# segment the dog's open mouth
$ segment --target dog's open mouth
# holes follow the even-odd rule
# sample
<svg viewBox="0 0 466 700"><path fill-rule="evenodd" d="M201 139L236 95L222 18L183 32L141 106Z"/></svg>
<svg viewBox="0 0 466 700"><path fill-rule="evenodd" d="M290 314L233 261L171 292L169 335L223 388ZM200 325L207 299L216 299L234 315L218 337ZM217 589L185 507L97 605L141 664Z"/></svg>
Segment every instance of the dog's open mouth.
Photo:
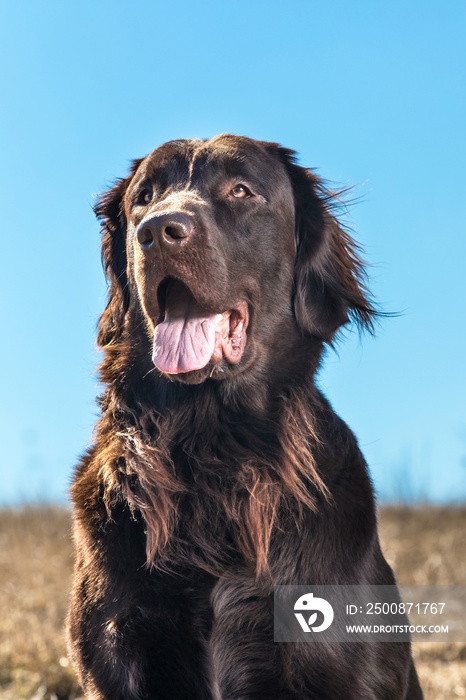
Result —
<svg viewBox="0 0 466 700"><path fill-rule="evenodd" d="M246 331L248 323L248 308L245 301L240 301L234 308L221 313L211 313L200 305L186 286L177 280L170 279L163 282L159 289L159 300L162 310L162 319L155 328L152 359L156 367L161 371L168 374L186 373L204 368L211 361L218 364L224 359L231 364L238 363L242 357L246 343Z"/></svg>

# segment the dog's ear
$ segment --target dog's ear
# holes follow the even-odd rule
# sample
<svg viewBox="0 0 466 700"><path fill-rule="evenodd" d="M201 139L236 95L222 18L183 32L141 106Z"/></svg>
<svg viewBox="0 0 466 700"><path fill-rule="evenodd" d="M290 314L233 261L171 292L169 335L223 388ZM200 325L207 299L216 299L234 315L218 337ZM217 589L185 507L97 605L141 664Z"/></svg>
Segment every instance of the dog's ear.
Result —
<svg viewBox="0 0 466 700"><path fill-rule="evenodd" d="M326 189L320 179L311 171L296 164L294 152L287 149L280 149L280 154L292 184L295 202L295 228L297 249L294 282L294 311L298 324L304 332L330 342L339 328L350 320L354 320L359 327L372 332L377 312L373 306L366 282L367 278L365 268L357 245L347 231L339 224L333 212L336 196Z"/></svg>
<svg viewBox="0 0 466 700"><path fill-rule="evenodd" d="M128 186L142 159L133 162L129 176L118 181L114 187L101 195L94 208L95 213L101 225L102 243L102 263L108 283L108 300L107 305L99 320L97 340L100 347L104 347L119 340L123 331L125 316L129 306L130 297L127 274L126 235L126 219L123 204L124 196Z"/></svg>

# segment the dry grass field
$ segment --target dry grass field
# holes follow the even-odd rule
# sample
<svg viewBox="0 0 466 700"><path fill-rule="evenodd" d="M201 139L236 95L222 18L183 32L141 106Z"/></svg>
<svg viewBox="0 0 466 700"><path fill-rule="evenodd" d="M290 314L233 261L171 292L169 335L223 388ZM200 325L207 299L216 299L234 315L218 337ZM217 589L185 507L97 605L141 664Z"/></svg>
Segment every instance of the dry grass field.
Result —
<svg viewBox="0 0 466 700"><path fill-rule="evenodd" d="M42 507L0 511L0 700L70 700L80 697L79 689L66 655L63 627L70 585L72 566L69 513L64 509ZM384 508L380 514L380 527L384 551L400 582L406 584L466 584L466 508L426 508ZM466 644L424 644L415 645L416 662L427 700L449 700L466 697Z"/></svg>

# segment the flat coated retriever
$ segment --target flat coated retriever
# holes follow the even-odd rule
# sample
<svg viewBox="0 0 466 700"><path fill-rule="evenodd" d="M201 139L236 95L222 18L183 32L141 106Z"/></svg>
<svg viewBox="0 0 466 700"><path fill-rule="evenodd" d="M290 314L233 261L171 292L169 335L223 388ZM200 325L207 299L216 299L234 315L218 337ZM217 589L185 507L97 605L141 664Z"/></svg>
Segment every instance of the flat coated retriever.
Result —
<svg viewBox="0 0 466 700"><path fill-rule="evenodd" d="M273 589L278 584L394 584L394 577L379 548L373 490L355 437L313 383L325 347L349 319L370 330L376 313L366 288L364 268L354 241L335 219L332 195L313 172L297 165L293 152L275 144L224 134L209 140L170 141L134 163L128 176L101 197L95 209L102 225L104 266L109 283L108 304L100 319L98 341L103 350L101 412L94 443L77 468L72 489L76 556L75 579L68 623L71 655L88 698L114 700L318 700L396 700L422 698L408 643L279 644L273 642Z"/></svg>

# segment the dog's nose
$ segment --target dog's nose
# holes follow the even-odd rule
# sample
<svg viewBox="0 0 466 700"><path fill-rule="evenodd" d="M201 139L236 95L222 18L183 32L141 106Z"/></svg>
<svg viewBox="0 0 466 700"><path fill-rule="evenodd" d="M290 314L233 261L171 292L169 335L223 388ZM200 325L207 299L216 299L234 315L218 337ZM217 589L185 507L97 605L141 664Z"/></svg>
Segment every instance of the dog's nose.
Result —
<svg viewBox="0 0 466 700"><path fill-rule="evenodd" d="M185 243L192 236L194 228L192 219L186 214L179 212L171 212L167 213L156 213L141 222L137 230L137 238L141 248L148 251L153 245L155 240L159 239L161 245L168 246L176 246Z"/></svg>

